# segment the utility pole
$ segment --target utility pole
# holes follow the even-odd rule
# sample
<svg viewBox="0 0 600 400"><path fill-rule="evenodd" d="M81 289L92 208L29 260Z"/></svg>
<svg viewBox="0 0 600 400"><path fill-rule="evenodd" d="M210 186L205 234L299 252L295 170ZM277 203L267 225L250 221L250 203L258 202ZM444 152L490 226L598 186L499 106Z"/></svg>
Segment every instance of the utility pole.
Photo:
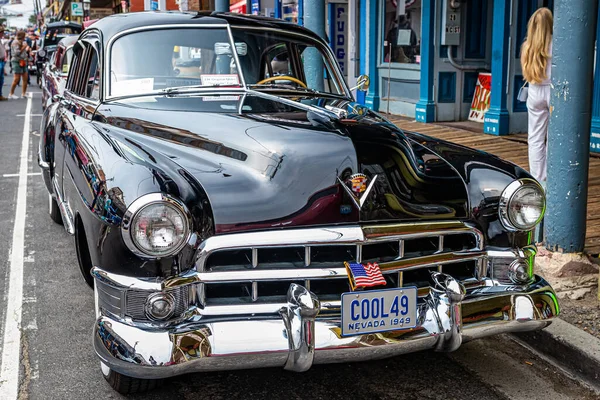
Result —
<svg viewBox="0 0 600 400"><path fill-rule="evenodd" d="M598 2L587 0L556 0L554 7L552 82L553 86L550 103L554 107L550 120L548 137L547 208L545 220L547 248L554 251L571 252L582 252L585 243L591 113L591 101L593 80L594 48L596 33Z"/></svg>

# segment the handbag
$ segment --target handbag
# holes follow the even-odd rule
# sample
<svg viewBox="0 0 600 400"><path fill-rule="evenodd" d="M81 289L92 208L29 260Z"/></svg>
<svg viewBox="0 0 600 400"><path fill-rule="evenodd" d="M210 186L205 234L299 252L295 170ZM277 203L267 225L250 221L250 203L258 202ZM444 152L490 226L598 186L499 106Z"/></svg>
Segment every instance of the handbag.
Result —
<svg viewBox="0 0 600 400"><path fill-rule="evenodd" d="M19 66L21 67L25 67L26 65L26 61L24 59L20 59L22 60L19 60Z"/></svg>
<svg viewBox="0 0 600 400"><path fill-rule="evenodd" d="M528 84L526 81L521 87L517 95L517 100L521 102L526 102L528 98Z"/></svg>

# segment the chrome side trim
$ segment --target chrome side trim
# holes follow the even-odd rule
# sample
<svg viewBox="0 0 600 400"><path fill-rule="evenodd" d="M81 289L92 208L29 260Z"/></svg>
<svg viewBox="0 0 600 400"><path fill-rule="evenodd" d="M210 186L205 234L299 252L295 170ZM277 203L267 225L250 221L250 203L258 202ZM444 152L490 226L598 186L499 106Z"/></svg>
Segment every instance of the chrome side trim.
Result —
<svg viewBox="0 0 600 400"><path fill-rule="evenodd" d="M38 165L42 170L46 171L50 169L50 165L48 162L44 161L42 157L41 148L38 148L37 158L38 164Z"/></svg>
<svg viewBox="0 0 600 400"><path fill-rule="evenodd" d="M62 196L59 190L58 185L56 179L52 178L52 183L57 200L57 204L59 208L61 214L65 229L70 235L74 235L75 231L74 220L74 216L68 204L64 201Z"/></svg>

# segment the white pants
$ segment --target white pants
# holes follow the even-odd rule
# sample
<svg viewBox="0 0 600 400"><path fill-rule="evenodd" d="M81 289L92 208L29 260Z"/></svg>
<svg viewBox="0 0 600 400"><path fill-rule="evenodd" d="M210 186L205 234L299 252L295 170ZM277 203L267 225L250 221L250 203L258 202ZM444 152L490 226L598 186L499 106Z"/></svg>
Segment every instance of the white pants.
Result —
<svg viewBox="0 0 600 400"><path fill-rule="evenodd" d="M534 178L541 182L546 181L547 165L547 136L550 113L550 95L551 85L543 85L529 84L527 104L528 114L528 151L530 172Z"/></svg>

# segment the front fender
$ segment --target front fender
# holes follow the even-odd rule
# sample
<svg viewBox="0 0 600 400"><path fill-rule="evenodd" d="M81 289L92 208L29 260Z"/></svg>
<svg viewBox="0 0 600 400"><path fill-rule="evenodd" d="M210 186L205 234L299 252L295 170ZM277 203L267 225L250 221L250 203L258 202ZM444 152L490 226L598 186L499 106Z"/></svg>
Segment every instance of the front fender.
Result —
<svg viewBox="0 0 600 400"><path fill-rule="evenodd" d="M129 132L98 122L91 122L83 129L78 129L77 135L86 137L69 142L72 147L66 151L66 170L64 180L65 196L84 225L93 265L115 273L133 276L168 276L193 268L195 254L198 244L213 232L212 215L207 198L200 184L183 169L164 155L151 149L142 147L133 140ZM131 252L123 240L120 230L124 214L133 201L148 193L166 193L183 201L192 214L194 234L184 249L177 255L157 260L143 259Z"/></svg>

